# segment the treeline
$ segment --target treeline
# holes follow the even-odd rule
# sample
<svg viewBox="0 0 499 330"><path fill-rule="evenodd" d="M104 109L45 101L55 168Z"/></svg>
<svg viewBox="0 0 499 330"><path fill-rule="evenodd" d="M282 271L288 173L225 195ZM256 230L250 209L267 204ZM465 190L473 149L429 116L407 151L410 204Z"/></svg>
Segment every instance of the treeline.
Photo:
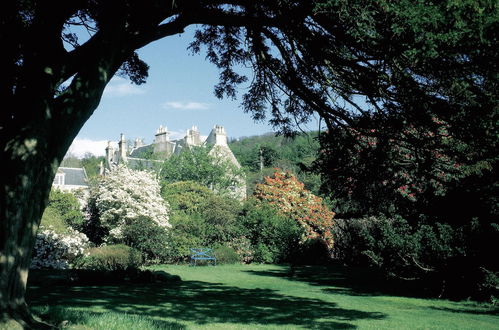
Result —
<svg viewBox="0 0 499 330"><path fill-rule="evenodd" d="M318 132L306 132L297 134L293 137L278 136L273 133L269 133L262 135L246 137L230 140L229 146L245 171L247 178L248 195L252 194L255 184L262 181L263 177L271 175L276 168L293 172L302 183L303 181L305 188L316 194L319 193L320 183L320 176L307 170L315 160L319 152Z"/></svg>

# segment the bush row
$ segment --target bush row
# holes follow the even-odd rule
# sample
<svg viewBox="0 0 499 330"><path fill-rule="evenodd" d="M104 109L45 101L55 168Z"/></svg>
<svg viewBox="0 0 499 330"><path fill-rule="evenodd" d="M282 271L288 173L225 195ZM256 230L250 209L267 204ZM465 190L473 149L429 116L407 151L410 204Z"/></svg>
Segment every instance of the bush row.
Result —
<svg viewBox="0 0 499 330"><path fill-rule="evenodd" d="M81 245L79 255L63 256L64 263L60 265L50 260L34 263L35 267L63 268L76 267L85 269L116 270L136 267L145 264L189 262L190 248L199 247L212 247L219 263L235 263L239 262L276 263L290 262L301 263L315 263L328 260L328 248L318 241L311 240L306 244L306 230L293 218L279 213L276 208L255 199L250 199L242 203L230 197L215 193L207 188L193 182L179 182L164 186L162 190L163 198L169 203L169 227L160 226L145 212L133 216L127 215L126 221L118 221L120 225L119 235L110 232L114 229L100 221L100 211L95 203L90 203L88 220L82 224L78 221L78 228L84 232L78 234L86 239L85 234L89 237L94 248L89 248L88 239L85 246ZM57 209L50 207L46 210L55 210L54 217L50 211L46 212L42 225L47 226L57 225L59 231L68 237L77 233L70 225L76 222L69 222L63 219L61 210L68 209L74 210L76 206L68 207L59 205ZM57 248L58 243L46 239L37 245L36 256L50 255L44 250ZM70 200L58 192L56 201ZM140 259L136 255L136 250L140 255ZM52 200L50 205L56 205ZM59 253L57 259L63 254Z"/></svg>
<svg viewBox="0 0 499 330"><path fill-rule="evenodd" d="M452 226L448 224L420 222L414 225L400 217L371 217L347 219L336 219L334 230L335 243L333 251L334 258L351 265L376 267L390 277L409 282L425 290L427 295L460 299L471 297L482 300L492 300L499 296L499 273L494 272L495 260L478 253L486 246L494 246L493 238L498 229L493 226L486 228L473 221L465 226Z"/></svg>

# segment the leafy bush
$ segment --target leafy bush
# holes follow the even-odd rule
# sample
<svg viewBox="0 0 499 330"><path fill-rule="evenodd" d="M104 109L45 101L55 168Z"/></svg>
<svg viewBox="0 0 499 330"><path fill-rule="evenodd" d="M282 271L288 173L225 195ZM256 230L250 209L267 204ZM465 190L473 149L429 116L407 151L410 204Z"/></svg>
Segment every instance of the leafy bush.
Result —
<svg viewBox="0 0 499 330"><path fill-rule="evenodd" d="M37 234L33 254L31 265L31 268L36 269L44 268L55 269L65 269L70 268L79 257L83 256L85 248L89 247L89 240L85 235L70 228L68 228L66 233L58 233L51 229L42 229Z"/></svg>
<svg viewBox="0 0 499 330"><path fill-rule="evenodd" d="M366 256L361 252L367 250L367 245L371 240L368 235L367 238L364 233L371 230L371 227L376 226L376 222L381 220L375 217L364 217L366 218L352 219L335 219L335 225L333 233L335 240L333 251L332 249L334 259L341 260L352 265L365 264L367 263Z"/></svg>
<svg viewBox="0 0 499 330"><path fill-rule="evenodd" d="M240 203L235 199L225 196L219 195L195 182L176 182L176 183L165 185L162 190L163 196L171 206L172 212L170 221L172 225L172 242L173 254L177 261L186 260L189 254L189 248L197 246L212 246L218 244L223 245L236 237L240 236L240 227L237 220L237 215L240 210Z"/></svg>
<svg viewBox="0 0 499 330"><path fill-rule="evenodd" d="M238 236L239 236L240 227L237 220L237 216L241 208L240 203L236 200L232 198L213 194L210 198L205 201L205 206L200 211L200 215L203 219L206 225L206 231L204 241L204 245L213 245L218 243L223 244Z"/></svg>
<svg viewBox="0 0 499 330"><path fill-rule="evenodd" d="M399 279L417 281L415 284L425 288L428 294L460 299L470 297L482 299L491 299L497 292L494 282L495 276L493 259L489 261L490 270L480 266L483 257L479 254L486 229L473 222L466 226L459 226L453 227L448 224L434 223L422 223L412 224L400 217L387 218L382 216L344 220L340 219L336 221L334 257L349 264L366 265L377 267L386 274ZM490 237L495 234L490 227Z"/></svg>
<svg viewBox="0 0 499 330"><path fill-rule="evenodd" d="M58 210L50 206L48 206L44 211L40 224L40 229L50 229L59 234L65 234L69 233L69 228Z"/></svg>
<svg viewBox="0 0 499 330"><path fill-rule="evenodd" d="M278 256L279 252L276 248L275 246L269 246L262 243L257 243L254 247L254 260L255 262L266 263L273 263L273 262L278 260Z"/></svg>
<svg viewBox="0 0 499 330"><path fill-rule="evenodd" d="M78 268L84 269L104 271L118 271L139 268L142 264L142 257L140 251L123 244L119 244L115 245L108 245L89 249L86 251L87 255L81 258L78 263Z"/></svg>
<svg viewBox="0 0 499 330"><path fill-rule="evenodd" d="M204 186L193 181L181 181L163 185L161 192L162 197L169 203L172 211L182 211L188 214L194 213L198 213L205 207L207 202L214 194L211 190Z"/></svg>
<svg viewBox="0 0 499 330"><path fill-rule="evenodd" d="M139 216L128 224L123 227L123 243L140 251L145 262L150 263L158 263L167 261L171 255L171 245L169 232L155 223L150 218L143 216Z"/></svg>
<svg viewBox="0 0 499 330"><path fill-rule="evenodd" d="M413 228L406 220L400 217L387 218L383 217L370 217L362 219L352 219L344 221L339 221L337 239L337 245L335 249L335 256L352 263L373 265L382 269L389 274L400 278L413 279L422 278L427 274L437 271L438 267L444 266L445 260L459 256L460 252L458 240L458 232L454 231L449 225L437 224L432 226L421 224Z"/></svg>
<svg viewBox="0 0 499 330"><path fill-rule="evenodd" d="M214 253L216 257L217 264L231 264L240 263L241 259L237 252L232 248L227 246L219 246L214 249Z"/></svg>
<svg viewBox="0 0 499 330"><path fill-rule="evenodd" d="M81 210L81 205L79 201L76 196L71 193L61 191L57 189L51 189L49 197L49 201L47 207L57 211L66 225L78 231L82 231L83 227L85 223L85 219Z"/></svg>
<svg viewBox="0 0 499 330"><path fill-rule="evenodd" d="M176 212L171 215L170 221L172 225L171 232L171 237L170 261L175 262L183 262L188 261L190 253L190 248L198 246L204 246L204 240L206 228L206 224L199 214L187 214L183 212Z"/></svg>
<svg viewBox="0 0 499 330"><path fill-rule="evenodd" d="M309 239L299 245L297 250L292 257L291 262L295 264L312 265L323 265L331 262L331 251L325 241L320 239Z"/></svg>
<svg viewBox="0 0 499 330"><path fill-rule="evenodd" d="M239 219L239 221L243 227L243 231L251 243L253 252L253 261L265 263L276 263L290 260L297 249L300 241L304 235L304 229L294 220L279 214L274 208L268 205L259 205L253 199L246 203Z"/></svg>
<svg viewBox="0 0 499 330"><path fill-rule="evenodd" d="M494 272L486 269L482 267L481 270L481 279L478 285L478 297L482 300L488 300L491 304L495 305L499 305L499 272Z"/></svg>

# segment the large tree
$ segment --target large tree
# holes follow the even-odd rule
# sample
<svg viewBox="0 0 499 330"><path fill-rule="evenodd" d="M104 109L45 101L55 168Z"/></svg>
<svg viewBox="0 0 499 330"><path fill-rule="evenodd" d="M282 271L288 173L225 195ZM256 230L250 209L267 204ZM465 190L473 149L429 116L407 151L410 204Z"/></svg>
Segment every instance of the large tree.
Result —
<svg viewBox="0 0 499 330"><path fill-rule="evenodd" d="M1 175L0 216L0 307L3 318L13 317L26 325L35 324L27 310L24 298L30 258L36 232L57 167L77 133L96 108L107 83L118 72L129 76L133 83L144 83L148 66L139 59L134 50L158 39L182 32L187 25L202 24L191 47L195 53L205 47L208 59L220 69L220 82L215 87L215 95L234 97L237 84L246 81L233 66L248 64L254 68L254 76L243 100L243 108L260 120L270 110L272 122L285 131L318 113L330 131L349 125L380 128L384 132L397 131L407 120L431 127L434 114L449 123L453 134L475 146L481 146L473 162L490 155L497 108L497 2L493 0L443 1L434 4L427 2L375 0L331 0L315 1L271 0L264 1L240 0L167 1L153 0L85 0L65 1L7 0L0 3L0 34L2 73L0 84L0 95L5 105L0 115L0 153L5 175ZM91 37L81 44L71 30L75 25L87 29Z"/></svg>
<svg viewBox="0 0 499 330"><path fill-rule="evenodd" d="M2 190L0 198L0 310L3 321L14 319L26 326L37 325L28 312L24 297L31 255L37 229L57 167L77 133L99 104L105 86L119 70L136 83L144 83L149 67L136 56L135 50L163 37L183 32L184 27L193 24L215 24L226 28L247 26L278 25L277 15L264 11L256 12L244 7L246 1L183 1L110 1L106 0L56 1L27 1L3 1L0 6L0 42L2 49L1 61L3 69L0 85L0 93L4 106L0 115L0 152L4 174L0 178ZM90 34L90 39L80 44L76 35L70 31L73 26L84 27ZM231 44L220 36L221 43Z"/></svg>

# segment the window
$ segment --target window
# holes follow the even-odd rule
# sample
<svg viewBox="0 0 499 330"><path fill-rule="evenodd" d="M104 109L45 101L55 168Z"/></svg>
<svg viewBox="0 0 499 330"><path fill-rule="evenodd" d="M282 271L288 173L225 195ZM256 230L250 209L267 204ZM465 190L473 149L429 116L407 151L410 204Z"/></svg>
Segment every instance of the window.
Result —
<svg viewBox="0 0 499 330"><path fill-rule="evenodd" d="M62 173L57 173L54 179L53 184L54 185L64 185L64 174Z"/></svg>

